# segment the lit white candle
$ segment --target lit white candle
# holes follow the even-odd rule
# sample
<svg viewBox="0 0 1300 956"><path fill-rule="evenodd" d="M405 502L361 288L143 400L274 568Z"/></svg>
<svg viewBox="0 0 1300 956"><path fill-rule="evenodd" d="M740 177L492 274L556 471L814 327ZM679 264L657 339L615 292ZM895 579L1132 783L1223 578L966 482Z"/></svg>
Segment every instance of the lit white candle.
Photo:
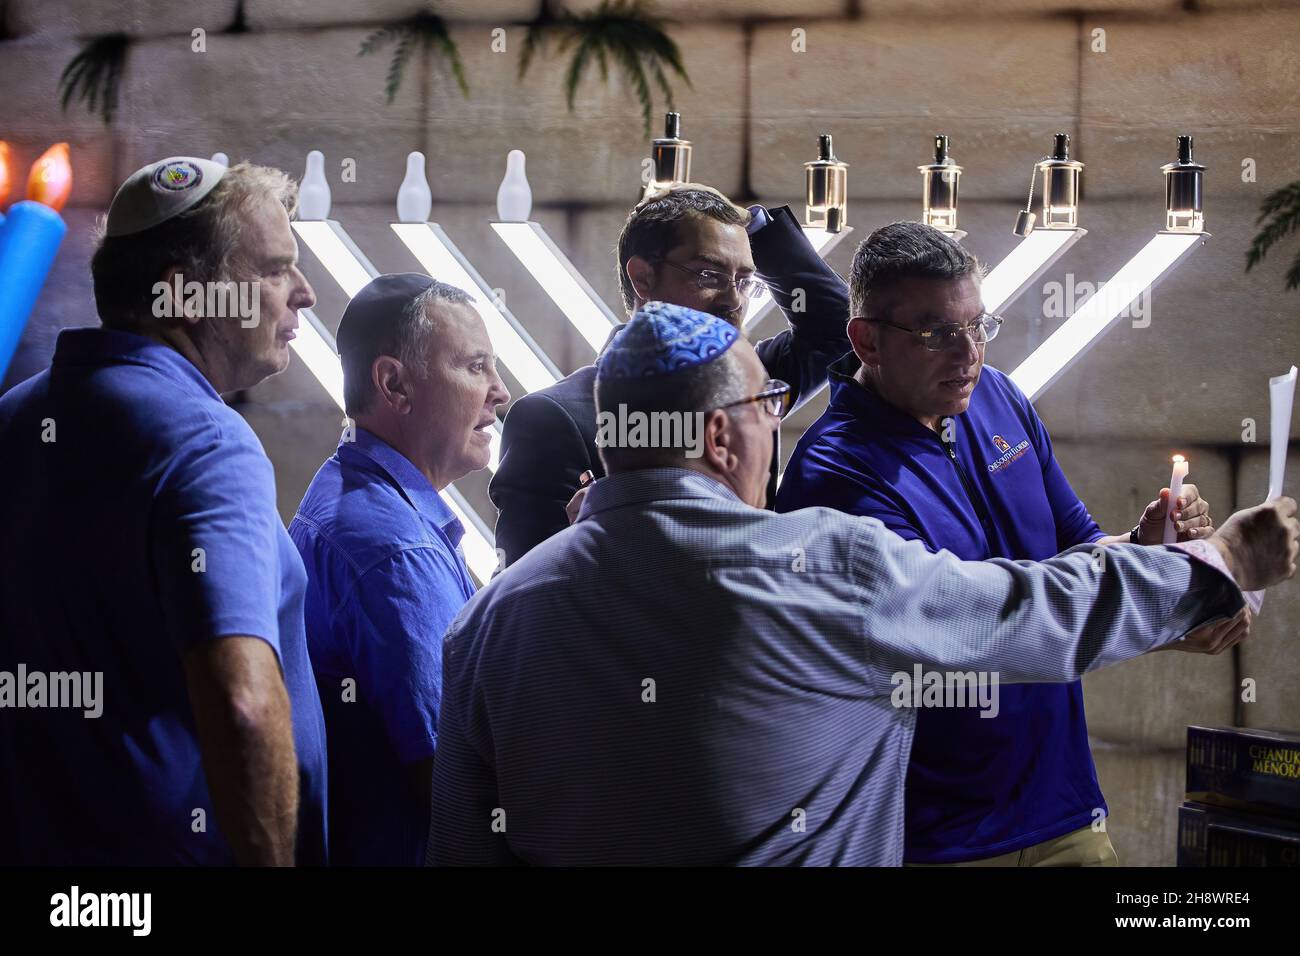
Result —
<svg viewBox="0 0 1300 956"><path fill-rule="evenodd" d="M1188 473L1189 467L1187 460L1182 455L1175 455L1172 460L1173 468L1169 488L1169 495L1163 535L1163 544L1171 544L1177 541L1177 532L1173 515L1177 507L1177 500L1182 491L1183 480Z"/></svg>

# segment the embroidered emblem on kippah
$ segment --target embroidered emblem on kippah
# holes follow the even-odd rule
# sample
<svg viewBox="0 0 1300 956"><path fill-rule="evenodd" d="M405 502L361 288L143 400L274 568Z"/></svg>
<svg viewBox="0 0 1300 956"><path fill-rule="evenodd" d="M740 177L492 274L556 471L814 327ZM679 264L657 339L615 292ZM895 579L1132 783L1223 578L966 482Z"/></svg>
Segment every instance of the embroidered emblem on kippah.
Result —
<svg viewBox="0 0 1300 956"><path fill-rule="evenodd" d="M159 166L155 171L152 178L153 185L160 190L175 192L189 189L199 185L202 180L202 172L198 166L186 161L174 161Z"/></svg>

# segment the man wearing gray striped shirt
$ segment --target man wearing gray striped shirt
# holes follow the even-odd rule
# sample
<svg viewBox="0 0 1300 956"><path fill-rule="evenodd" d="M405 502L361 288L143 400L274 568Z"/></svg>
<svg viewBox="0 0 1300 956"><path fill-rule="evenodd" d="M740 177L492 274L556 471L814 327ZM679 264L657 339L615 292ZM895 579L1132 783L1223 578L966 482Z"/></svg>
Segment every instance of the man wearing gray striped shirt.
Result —
<svg viewBox="0 0 1300 956"><path fill-rule="evenodd" d="M918 706L994 706L998 682L1073 681L1082 674L1183 640L1199 623L1230 616L1243 605L1241 589L1259 589L1293 574L1299 530L1289 498L1232 515L1209 540L1168 547L1079 547L1041 563L997 559L969 563L900 538L872 518L857 518L819 507L785 514L762 511L774 429L786 407L784 383L769 381L753 349L727 322L677 306L650 302L600 357L595 394L605 436L619 439L600 448L609 475L589 488L576 523L509 567L467 604L446 635L440 745L435 757L429 859L432 864L898 865L903 857L903 784ZM636 416L693 416L693 428L648 430L694 438L671 447L649 441Z"/></svg>

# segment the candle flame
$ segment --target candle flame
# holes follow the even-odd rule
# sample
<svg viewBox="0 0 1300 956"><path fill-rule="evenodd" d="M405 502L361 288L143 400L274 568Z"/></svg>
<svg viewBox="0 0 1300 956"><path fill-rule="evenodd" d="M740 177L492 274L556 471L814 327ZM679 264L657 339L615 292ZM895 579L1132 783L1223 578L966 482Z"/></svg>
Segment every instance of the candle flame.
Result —
<svg viewBox="0 0 1300 956"><path fill-rule="evenodd" d="M1182 463L1186 461L1185 457L1177 454L1173 456L1172 461L1175 463Z"/></svg>
<svg viewBox="0 0 1300 956"><path fill-rule="evenodd" d="M4 206L11 191L12 183L10 169L10 147L8 143L0 140L0 207Z"/></svg>
<svg viewBox="0 0 1300 956"><path fill-rule="evenodd" d="M57 212L63 208L69 197L72 186L72 172L70 163L68 143L64 142L53 145L33 164L29 175L27 189L27 198L45 204Z"/></svg>

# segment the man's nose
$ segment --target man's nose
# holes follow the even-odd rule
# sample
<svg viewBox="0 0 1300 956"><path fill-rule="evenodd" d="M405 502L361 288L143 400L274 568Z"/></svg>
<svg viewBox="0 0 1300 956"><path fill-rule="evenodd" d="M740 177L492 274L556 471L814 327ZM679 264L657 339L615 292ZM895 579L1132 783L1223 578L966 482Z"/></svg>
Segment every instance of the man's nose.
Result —
<svg viewBox="0 0 1300 956"><path fill-rule="evenodd" d="M300 309L309 308L315 304L316 298L312 287L306 277L299 271L297 274L299 279L301 280L296 291L296 303L293 308Z"/></svg>
<svg viewBox="0 0 1300 956"><path fill-rule="evenodd" d="M718 292L717 300L719 304L725 306L728 311L734 311L740 308L743 299L734 281L729 281L723 289Z"/></svg>
<svg viewBox="0 0 1300 956"><path fill-rule="evenodd" d="M489 404L494 407L498 405L506 404L510 401L511 396L502 378L498 374L494 376L493 383L489 393Z"/></svg>
<svg viewBox="0 0 1300 956"><path fill-rule="evenodd" d="M977 341L978 337L978 333L972 333L968 330L963 333L961 340L961 348L968 362L973 365L979 362L981 358L984 343Z"/></svg>

